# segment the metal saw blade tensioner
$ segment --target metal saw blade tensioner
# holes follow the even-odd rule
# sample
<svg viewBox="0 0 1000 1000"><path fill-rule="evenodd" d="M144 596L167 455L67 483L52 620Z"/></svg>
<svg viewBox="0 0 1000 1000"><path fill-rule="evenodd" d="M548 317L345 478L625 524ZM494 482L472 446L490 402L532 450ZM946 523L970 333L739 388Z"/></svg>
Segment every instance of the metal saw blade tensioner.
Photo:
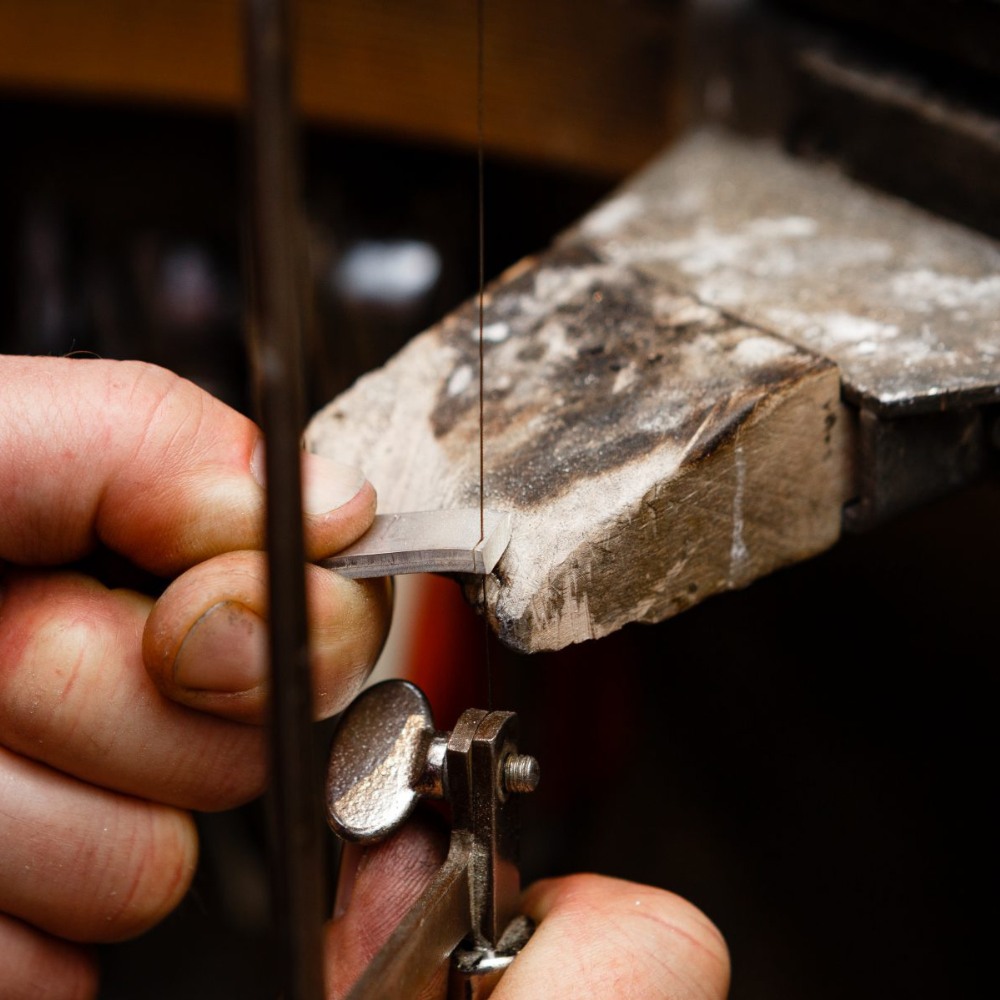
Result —
<svg viewBox="0 0 1000 1000"><path fill-rule="evenodd" d="M421 798L446 801L450 806L452 831L446 860L351 991L348 1000L383 1000L389 983L395 997L415 997L449 958L449 999L486 1000L533 930L530 920L518 914L519 896L517 795L535 790L540 774L536 759L518 752L518 718L513 712L466 709L450 733L436 731L428 699L413 683L393 679L364 690L343 715L331 749L326 790L326 816L332 829L345 840L367 845L385 839L402 826ZM383 516L356 544L324 565L346 575L365 576L405 572L490 573L506 547L511 529L509 514L454 510Z"/></svg>
<svg viewBox="0 0 1000 1000"><path fill-rule="evenodd" d="M518 716L508 711L465 710L450 733L435 731L429 701L413 683L392 679L368 689L345 711L331 749L326 796L327 820L335 832L346 840L366 844L384 839L401 827L421 798L446 800L451 806L452 830L447 859L349 994L349 1000L374 1000L386 997L386 984L392 984L393 996L415 997L450 956L449 999L485 1000L534 929L528 919L518 914L519 893L517 795L536 789L540 772L535 758L518 753Z"/></svg>

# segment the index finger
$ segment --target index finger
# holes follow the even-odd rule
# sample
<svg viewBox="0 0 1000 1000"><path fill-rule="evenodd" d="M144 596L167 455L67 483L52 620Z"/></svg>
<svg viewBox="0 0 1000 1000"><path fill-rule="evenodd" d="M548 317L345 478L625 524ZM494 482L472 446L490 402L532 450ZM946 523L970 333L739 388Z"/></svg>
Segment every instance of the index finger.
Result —
<svg viewBox="0 0 1000 1000"><path fill-rule="evenodd" d="M4 357L0 367L0 558L21 564L52 565L78 559L102 543L154 573L168 576L225 551L264 548L261 434L253 423L193 384L165 370L144 363L73 359ZM359 471L314 455L303 456L307 559L318 559L351 543L367 529L375 513L375 492Z"/></svg>
<svg viewBox="0 0 1000 1000"><path fill-rule="evenodd" d="M530 886L522 900L525 912L538 923L536 931L504 975L493 995L493 1000L526 1000L537 995L542 983L567 1000L602 1000L607 997L635 996L650 1000L723 1000L728 995L730 968L728 949L718 929L693 904L665 890L590 874L544 880Z"/></svg>
<svg viewBox="0 0 1000 1000"><path fill-rule="evenodd" d="M522 896L523 912L537 924L533 935L506 971L491 996L493 1000L530 1000L551 996L566 1000L604 1000L615 997L640 997L646 1000L725 1000L729 984L729 954L723 937L706 916L691 903L665 890L598 875L575 875L536 882ZM335 915L326 932L327 996L332 1000L344 997L430 881L445 857L444 832L426 824L426 816L412 820L386 841L362 851L352 845L345 849ZM445 982L439 974L421 991L421 997L444 998Z"/></svg>

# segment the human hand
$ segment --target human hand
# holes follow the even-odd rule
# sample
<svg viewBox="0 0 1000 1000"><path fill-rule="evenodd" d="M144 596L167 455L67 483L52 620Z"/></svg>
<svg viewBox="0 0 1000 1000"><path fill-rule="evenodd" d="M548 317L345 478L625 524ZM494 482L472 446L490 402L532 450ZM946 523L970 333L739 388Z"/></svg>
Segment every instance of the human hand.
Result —
<svg viewBox="0 0 1000 1000"><path fill-rule="evenodd" d="M578 875L535 882L522 896L522 910L538 924L533 936L505 973L491 1000L615 1000L626 997L644 1000L724 1000L729 990L729 954L721 934L702 912L678 896L659 889L595 875ZM382 844L366 850L350 844L345 848L335 914L326 930L327 992L330 1000L342 1000L444 860L447 843L442 833L421 817ZM446 968L442 968L418 1000L443 1000L446 992Z"/></svg>
<svg viewBox="0 0 1000 1000"><path fill-rule="evenodd" d="M262 465L256 426L191 384L149 365L88 360L0 358L0 971L0 998L88 998L97 990L92 958L75 943L117 941L144 931L176 906L189 884L197 858L196 834L188 810L228 809L260 794L266 777L260 723L266 698L263 490L255 477ZM379 652L390 618L388 581L350 581L310 565L307 574L315 702L321 718L341 709L358 690ZM327 556L362 535L374 516L375 493L358 472L309 455L303 459L307 558ZM157 601L135 591L110 588L72 565L104 548L171 583Z"/></svg>

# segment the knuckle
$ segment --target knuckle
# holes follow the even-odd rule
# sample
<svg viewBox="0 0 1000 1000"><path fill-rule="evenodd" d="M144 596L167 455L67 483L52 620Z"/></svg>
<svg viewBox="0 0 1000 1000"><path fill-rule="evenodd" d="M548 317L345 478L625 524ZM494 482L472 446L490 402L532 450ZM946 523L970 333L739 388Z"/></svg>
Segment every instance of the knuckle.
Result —
<svg viewBox="0 0 1000 1000"><path fill-rule="evenodd" d="M656 996L703 998L718 998L726 995L729 981L729 953L722 935L701 910L686 900L666 890L589 874L569 876L560 888L561 916L568 928L602 925L606 930L606 942L615 941L612 953L632 957L618 972L625 977L638 977L643 983L657 983Z"/></svg>
<svg viewBox="0 0 1000 1000"><path fill-rule="evenodd" d="M73 727L89 688L85 681L107 646L106 625L100 604L106 590L96 582L70 573L23 576L10 591L0 629L0 712L8 738L37 743Z"/></svg>
<svg viewBox="0 0 1000 1000"><path fill-rule="evenodd" d="M665 890L642 887L641 892L632 893L627 902L634 903L630 917L633 924L643 923L636 931L646 943L648 958L658 964L669 956L669 978L693 997L710 997L723 996L727 990L729 978L729 958L727 946L720 932L701 910L686 900Z"/></svg>
<svg viewBox="0 0 1000 1000"><path fill-rule="evenodd" d="M188 806L203 812L215 812L237 808L258 797L265 789L267 782L267 767L263 734L251 727L241 725L228 730L232 740L224 743L219 737L214 739L204 753L198 756L201 761L212 760L214 764L201 768L199 786L187 792Z"/></svg>
<svg viewBox="0 0 1000 1000"><path fill-rule="evenodd" d="M129 410L137 427L135 460L139 461L146 452L155 456L157 461L182 461L188 457L188 451L196 440L205 415L206 394L192 383L163 368L142 363L127 363L132 366L130 387L127 395Z"/></svg>
<svg viewBox="0 0 1000 1000"><path fill-rule="evenodd" d="M260 733L248 727L227 725L207 716L182 714L155 695L141 660L140 634L144 607L123 606L121 598L94 580L71 573L23 574L9 592L0 621L0 728L6 748L86 781L175 806L202 809L232 808L258 795L265 784L263 741Z"/></svg>
<svg viewBox="0 0 1000 1000"><path fill-rule="evenodd" d="M8 912L54 935L74 942L105 942L125 939L146 930L175 907L191 882L197 856L197 840L191 816L178 810L90 786L0 749L0 789L8 793L0 807L0 839L3 843L4 866L0 876L0 911Z"/></svg>
<svg viewBox="0 0 1000 1000"><path fill-rule="evenodd" d="M85 861L90 860L95 881L90 915L82 939L101 943L126 940L148 930L172 911L184 896L192 880L197 858L197 839L191 816L176 809L142 803L136 808L131 808L121 817L111 851L104 850L100 859L94 857L95 844L84 849Z"/></svg>
<svg viewBox="0 0 1000 1000"><path fill-rule="evenodd" d="M0 914L0 969L4 970L0 982L0 997L11 1000L94 1000L98 992L98 975L95 961L86 951L68 943L49 936L19 921Z"/></svg>

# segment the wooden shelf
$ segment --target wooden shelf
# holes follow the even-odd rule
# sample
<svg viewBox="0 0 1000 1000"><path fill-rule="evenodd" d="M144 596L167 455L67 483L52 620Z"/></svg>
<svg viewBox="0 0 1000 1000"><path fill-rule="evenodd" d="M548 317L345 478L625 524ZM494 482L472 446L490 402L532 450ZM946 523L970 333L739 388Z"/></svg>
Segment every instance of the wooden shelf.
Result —
<svg viewBox="0 0 1000 1000"><path fill-rule="evenodd" d="M600 0L587 2L512 0L487 8L486 75L487 143L492 152L600 174L623 175L656 153L670 133L673 120L670 53L675 32L670 16ZM84 95L103 99L151 101L212 108L238 108L243 99L239 0L45 0L0 0L0 87L9 91ZM301 110L309 120L467 147L476 142L476 6L463 0L431 0L417 5L407 0L300 0L297 4L298 93Z"/></svg>

